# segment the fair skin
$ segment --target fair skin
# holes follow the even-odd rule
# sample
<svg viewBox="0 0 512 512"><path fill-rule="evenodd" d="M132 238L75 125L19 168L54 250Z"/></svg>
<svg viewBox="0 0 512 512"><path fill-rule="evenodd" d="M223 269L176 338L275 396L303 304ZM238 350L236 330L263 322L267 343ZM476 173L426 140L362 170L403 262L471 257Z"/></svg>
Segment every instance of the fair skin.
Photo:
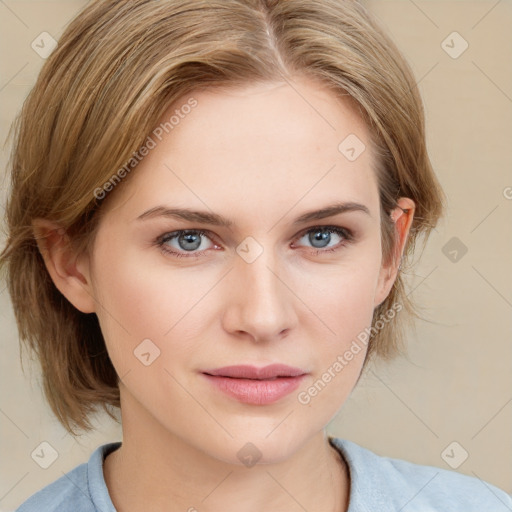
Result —
<svg viewBox="0 0 512 512"><path fill-rule="evenodd" d="M80 312L97 314L109 354L120 380L123 445L105 459L104 472L108 489L117 511L283 511L346 512L351 483L345 463L328 443L324 429L350 395L360 375L366 351L362 349L308 405L298 402L297 394L310 388L371 322L373 309L385 300L392 287L414 213L414 202L402 197L393 213L398 236L395 264L382 261L378 186L374 175L367 128L350 105L316 83L302 78L291 87L286 83L254 84L238 89L192 93L199 105L146 156L124 185L110 194L92 252L75 255L48 221L35 220L36 231L49 239L42 252L55 285ZM217 390L201 375L201 370L243 363L260 367L279 362L303 369L308 373L297 390L274 403L265 405L245 404ZM143 212L158 206L214 212L233 221L230 227L160 216L137 220ZM208 231L192 254L175 238L163 244L168 249L188 256L181 258L165 252L155 242L161 235L183 229ZM321 209L336 202L353 202L367 206L368 212L354 210L294 225L294 221L305 212ZM318 226L335 226L353 231L354 239L342 246L343 235L331 233L325 247L313 246L308 234L318 233ZM337 148L348 134L355 134L368 147L355 161L349 161ZM160 349L160 356L146 367L133 353L143 339L149 339ZM250 264L235 249L248 237L254 238L264 251ZM246 467L236 454L249 442L256 446L262 457L254 466ZM175 105L162 118L170 118Z"/></svg>

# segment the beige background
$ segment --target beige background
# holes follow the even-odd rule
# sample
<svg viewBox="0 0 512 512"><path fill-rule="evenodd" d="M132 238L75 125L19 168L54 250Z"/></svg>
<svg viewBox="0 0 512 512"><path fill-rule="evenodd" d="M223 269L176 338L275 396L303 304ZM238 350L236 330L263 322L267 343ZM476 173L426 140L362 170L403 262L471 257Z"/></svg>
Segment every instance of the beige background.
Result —
<svg viewBox="0 0 512 512"><path fill-rule="evenodd" d="M512 493L512 274L509 268L512 256L512 149L512 1L385 1L368 2L411 63L425 102L431 160L449 199L447 216L434 233L408 286L413 297L425 306L425 320L417 322L417 331L409 336L410 358L376 366L362 381L329 427L329 432L354 441L378 453L419 463L450 469L441 454L450 443L457 441L452 460L458 461L464 449L470 456L455 470L477 477ZM19 361L18 339L9 298L2 283L0 290L1 369L0 422L3 451L0 479L0 511L12 510L36 491L87 459L97 445L122 438L120 428L104 416L97 418L98 433L73 440L50 414L39 390L37 372L22 373ZM0 1L0 35L2 52L0 66L0 140L5 141L9 126L35 80L43 61L31 48L31 42L45 30L57 40L67 23L86 2L80 0L54 1ZM43 441L49 442L60 455L48 469L41 469L31 458L31 453ZM470 44L467 50L455 60L440 45L455 30ZM454 237L468 248L466 254L454 263L443 252L443 247ZM1 165L4 170L8 147L1 155ZM461 40L454 40L456 50Z"/></svg>

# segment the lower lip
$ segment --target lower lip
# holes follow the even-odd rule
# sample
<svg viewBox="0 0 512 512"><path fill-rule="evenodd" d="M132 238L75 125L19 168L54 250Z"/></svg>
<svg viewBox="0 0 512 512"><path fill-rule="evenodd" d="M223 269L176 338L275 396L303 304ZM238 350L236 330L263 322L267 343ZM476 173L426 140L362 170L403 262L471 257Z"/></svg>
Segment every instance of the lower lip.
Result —
<svg viewBox="0 0 512 512"><path fill-rule="evenodd" d="M291 377L279 377L273 380L257 380L233 378L203 374L212 384L229 396L241 402L256 405L265 405L273 403L279 400L297 389L303 379L306 375Z"/></svg>

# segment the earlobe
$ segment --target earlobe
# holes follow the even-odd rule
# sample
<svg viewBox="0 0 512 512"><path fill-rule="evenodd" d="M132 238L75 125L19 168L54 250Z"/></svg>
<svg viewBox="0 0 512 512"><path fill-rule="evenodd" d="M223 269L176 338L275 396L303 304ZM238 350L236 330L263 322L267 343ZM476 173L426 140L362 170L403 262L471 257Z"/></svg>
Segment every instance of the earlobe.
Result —
<svg viewBox="0 0 512 512"><path fill-rule="evenodd" d="M402 197L397 200L397 206L390 214L395 226L396 243L393 249L393 257L389 263L381 267L378 285L375 296L374 307L376 307L382 303L389 294L398 274L401 264L401 260L413 220L415 208L415 204L410 198Z"/></svg>
<svg viewBox="0 0 512 512"><path fill-rule="evenodd" d="M57 289L80 311L84 313L91 313L96 311L89 272L89 262L87 254L76 254L64 229L56 223L43 219L33 219L32 224L34 236L48 272Z"/></svg>

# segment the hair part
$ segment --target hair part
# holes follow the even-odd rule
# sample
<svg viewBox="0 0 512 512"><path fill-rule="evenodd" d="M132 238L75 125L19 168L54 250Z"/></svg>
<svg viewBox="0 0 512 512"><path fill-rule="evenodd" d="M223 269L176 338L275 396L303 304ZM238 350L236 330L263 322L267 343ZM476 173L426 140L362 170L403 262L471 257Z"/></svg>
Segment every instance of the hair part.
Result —
<svg viewBox="0 0 512 512"><path fill-rule="evenodd" d="M171 105L196 91L307 76L327 85L334 94L353 101L369 129L380 193L383 262L392 258L397 234L390 213L399 197L409 197L416 203L415 215L405 249L402 268L388 297L374 310L374 322L398 303L405 310L371 337L365 364L374 356L389 359L402 351L406 323L417 313L404 288L402 274L421 234L425 242L443 211L444 196L427 156L423 108L413 74L400 52L361 3L351 0L212 0L134 1L94 0L69 24L53 53L49 56L11 129L15 135L9 166L12 187L7 204L7 243L1 255L21 341L36 354L42 368L44 393L52 410L67 431L92 429L89 416L100 404L113 419L109 406L120 407L118 378L109 357L96 315L79 312L56 288L49 275L34 237L31 221L39 217L55 221L64 228L78 252L92 246L105 202L94 195L142 146L165 110ZM115 194L128 175L108 194Z"/></svg>

